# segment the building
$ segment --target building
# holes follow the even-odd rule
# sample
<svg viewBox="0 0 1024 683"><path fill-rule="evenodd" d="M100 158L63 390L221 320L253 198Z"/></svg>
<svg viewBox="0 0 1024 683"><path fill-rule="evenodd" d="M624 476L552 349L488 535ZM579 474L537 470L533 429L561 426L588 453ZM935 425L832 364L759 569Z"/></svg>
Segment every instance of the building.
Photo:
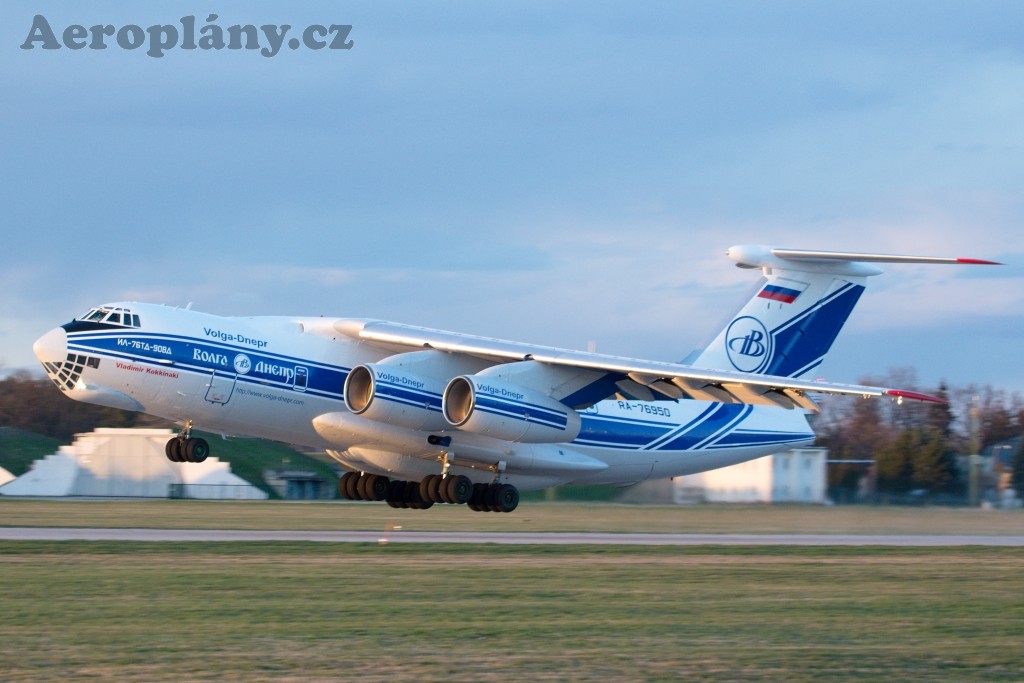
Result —
<svg viewBox="0 0 1024 683"><path fill-rule="evenodd" d="M336 487L329 481L312 470L298 469L264 469L263 478L282 498L290 500L326 500L335 498Z"/></svg>
<svg viewBox="0 0 1024 683"><path fill-rule="evenodd" d="M789 450L727 467L673 479L674 501L678 503L714 502L719 503L797 503L826 504L827 470L828 449L813 447Z"/></svg>
<svg viewBox="0 0 1024 683"><path fill-rule="evenodd" d="M59 447L58 452L36 461L27 473L1 486L0 495L56 497L72 496L165 498L169 496L212 499L266 499L269 495L232 473L229 464L211 457L202 463L173 463L165 456L165 444L175 433L168 429L120 429L100 428L91 433L77 435L72 445Z"/></svg>
<svg viewBox="0 0 1024 683"><path fill-rule="evenodd" d="M980 473L984 484L981 488L984 492L984 500L999 507L1010 508L1021 507L1021 501L1013 485L1013 477L1014 461L1016 454L1021 447L1024 437L1015 437L986 447L980 454Z"/></svg>

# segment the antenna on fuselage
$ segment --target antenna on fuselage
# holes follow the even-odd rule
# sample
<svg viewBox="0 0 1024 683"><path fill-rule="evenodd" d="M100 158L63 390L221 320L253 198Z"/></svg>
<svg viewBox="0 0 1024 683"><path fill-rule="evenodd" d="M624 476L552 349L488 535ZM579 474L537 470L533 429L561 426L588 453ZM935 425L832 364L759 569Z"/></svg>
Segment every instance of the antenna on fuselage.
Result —
<svg viewBox="0 0 1024 683"><path fill-rule="evenodd" d="M186 306L184 310L191 310L193 303L191 300Z"/></svg>

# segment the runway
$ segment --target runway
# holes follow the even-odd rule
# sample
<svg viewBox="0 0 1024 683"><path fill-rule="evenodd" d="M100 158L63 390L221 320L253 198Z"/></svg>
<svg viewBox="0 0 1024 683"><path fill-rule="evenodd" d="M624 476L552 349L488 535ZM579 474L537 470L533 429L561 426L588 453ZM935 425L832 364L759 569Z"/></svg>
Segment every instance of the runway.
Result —
<svg viewBox="0 0 1024 683"><path fill-rule="evenodd" d="M424 531L362 531L218 530L42 527L0 527L0 541L118 541L141 542L272 542L457 544L546 545L749 546L865 546L920 547L976 546L1024 547L1024 535L1000 536L976 535L735 534L586 533L509 533Z"/></svg>

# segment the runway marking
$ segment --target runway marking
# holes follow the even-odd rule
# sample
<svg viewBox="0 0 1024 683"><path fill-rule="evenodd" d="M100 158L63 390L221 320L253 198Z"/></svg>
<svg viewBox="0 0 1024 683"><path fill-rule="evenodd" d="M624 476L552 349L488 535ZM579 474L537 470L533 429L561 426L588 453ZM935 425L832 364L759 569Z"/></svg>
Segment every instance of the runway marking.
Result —
<svg viewBox="0 0 1024 683"><path fill-rule="evenodd" d="M954 535L748 534L597 533L506 533L389 530L385 535L387 543L417 543L528 545L621 545L688 546L710 545L727 546L878 546L901 547L986 546L1024 547L1024 536ZM45 527L0 527L0 540L13 541L118 541L141 542L276 542L381 543L381 531L222 530Z"/></svg>

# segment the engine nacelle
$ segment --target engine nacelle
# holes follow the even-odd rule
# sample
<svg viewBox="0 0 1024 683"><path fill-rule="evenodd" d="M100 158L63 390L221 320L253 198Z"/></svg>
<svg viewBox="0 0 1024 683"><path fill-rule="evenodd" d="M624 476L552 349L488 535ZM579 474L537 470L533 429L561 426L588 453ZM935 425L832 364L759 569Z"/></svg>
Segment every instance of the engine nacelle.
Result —
<svg viewBox="0 0 1024 683"><path fill-rule="evenodd" d="M344 401L350 411L365 418L417 430L440 430L450 428L442 413L442 392L445 381L417 375L391 365L375 363L357 366L350 371L344 386Z"/></svg>
<svg viewBox="0 0 1024 683"><path fill-rule="evenodd" d="M444 392L442 404L444 417L450 425L461 430L513 442L532 443L570 442L577 437L581 427L580 417L573 409L543 394L524 387L477 375L465 375L451 379Z"/></svg>

